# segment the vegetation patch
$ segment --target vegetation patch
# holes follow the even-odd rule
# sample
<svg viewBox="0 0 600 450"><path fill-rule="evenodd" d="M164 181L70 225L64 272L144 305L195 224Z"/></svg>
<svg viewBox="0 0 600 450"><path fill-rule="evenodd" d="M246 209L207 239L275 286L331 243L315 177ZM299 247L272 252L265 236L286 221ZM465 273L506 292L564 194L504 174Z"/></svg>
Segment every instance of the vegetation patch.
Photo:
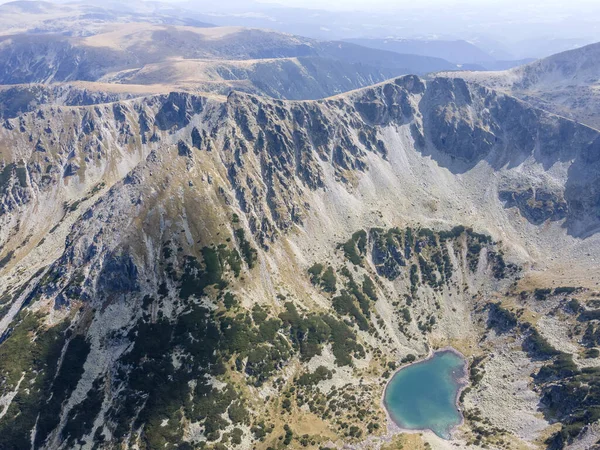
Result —
<svg viewBox="0 0 600 450"><path fill-rule="evenodd" d="M62 437L66 442L68 447L72 447L76 441L80 445L84 444L82 438L91 432L93 428L94 422L101 409L104 398L104 378L97 378L94 382L91 388L83 401L72 408L67 417L67 421L62 431Z"/></svg>
<svg viewBox="0 0 600 450"><path fill-rule="evenodd" d="M530 357L534 359L539 359L546 360L561 353L553 347L537 330L535 327L524 324L525 329L529 329L529 334L522 344L523 350L527 352Z"/></svg>
<svg viewBox="0 0 600 450"><path fill-rule="evenodd" d="M518 323L518 318L513 312L501 306L500 301L495 303L491 303L487 305L488 313L488 318L487 327L495 329L499 333L505 333L515 328Z"/></svg>
<svg viewBox="0 0 600 450"><path fill-rule="evenodd" d="M366 250L367 239L367 235L364 230L360 230L353 234L351 238L346 242L340 246L342 248L346 258L354 265L362 265L362 260Z"/></svg>
<svg viewBox="0 0 600 450"><path fill-rule="evenodd" d="M235 230L235 234L236 240L240 248L241 253L244 260L249 268L251 269L255 266L257 259L257 249L253 248L249 241L246 239L244 229L240 228Z"/></svg>
<svg viewBox="0 0 600 450"><path fill-rule="evenodd" d="M41 324L41 317L37 314L22 312L16 317L11 333L0 346L0 371L1 387L3 395L14 391L21 380L20 387L6 413L0 420L0 449L16 449L31 448L31 431L36 423L41 405L49 401L53 390L53 383L62 349L66 341L65 332L68 322L48 329ZM69 375L65 373L60 387L70 386ZM55 391L61 394L58 386Z"/></svg>

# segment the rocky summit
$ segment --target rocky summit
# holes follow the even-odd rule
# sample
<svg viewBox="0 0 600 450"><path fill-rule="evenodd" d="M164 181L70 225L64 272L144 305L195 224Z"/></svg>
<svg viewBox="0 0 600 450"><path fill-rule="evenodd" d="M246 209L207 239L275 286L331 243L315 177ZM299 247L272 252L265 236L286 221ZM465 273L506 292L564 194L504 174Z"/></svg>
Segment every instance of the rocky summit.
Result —
<svg viewBox="0 0 600 450"><path fill-rule="evenodd" d="M171 85L117 83L114 79L43 81L0 88L0 449L430 449L592 449L600 438L600 272L600 131L464 77L404 75L332 96L328 88L296 100L264 95L272 88L209 90ZM468 362L457 405L461 424L444 433L404 430L387 412L383 399L386 386L399 369L451 347ZM349 67L326 60L342 72ZM43 63L30 75L53 65Z"/></svg>

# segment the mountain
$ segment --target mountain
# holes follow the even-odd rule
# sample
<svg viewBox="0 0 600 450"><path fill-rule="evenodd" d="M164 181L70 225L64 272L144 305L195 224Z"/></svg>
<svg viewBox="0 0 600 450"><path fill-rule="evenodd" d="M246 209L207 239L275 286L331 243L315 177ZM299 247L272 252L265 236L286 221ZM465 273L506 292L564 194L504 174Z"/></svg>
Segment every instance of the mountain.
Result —
<svg viewBox="0 0 600 450"><path fill-rule="evenodd" d="M121 100L169 92L169 87L157 85L146 86L142 85L125 85L102 83L76 82L47 85L41 84L13 85L6 85L0 86L0 120L18 117L26 112L38 110L41 105L66 106L79 106L113 102Z"/></svg>
<svg viewBox="0 0 600 450"><path fill-rule="evenodd" d="M77 106L45 104L4 119L0 131L0 299L1 448L292 448L360 446L367 448L485 448L498 445L547 447L584 446L599 439L593 412L597 402L597 301L595 297L600 221L598 182L600 175L599 131L535 108L515 98L460 79L406 76L318 101L287 101L232 91L227 97L176 91L126 98L93 96L93 104ZM469 387L459 399L466 423L447 441L430 433L398 434L387 420L381 400L386 382L399 366L451 345L469 358Z"/></svg>
<svg viewBox="0 0 600 450"><path fill-rule="evenodd" d="M105 24L101 31L86 37L43 33L0 36L0 58L5 62L0 69L0 84L52 83L81 81L152 86L166 86L225 95L233 89L291 99L312 99L321 98L382 81L391 77L409 73L422 74L435 71L456 69L455 65L441 59L373 50L353 44L340 42L324 42L266 30L225 27L204 28L148 24Z"/></svg>
<svg viewBox="0 0 600 450"><path fill-rule="evenodd" d="M536 37L515 42L513 46L518 57L532 57L538 59L549 57L555 54L576 49L593 43L595 40L594 36L574 38L563 38L555 36L536 36Z"/></svg>
<svg viewBox="0 0 600 450"><path fill-rule="evenodd" d="M475 45L464 40L456 40L452 41L438 40L403 39L397 38L381 39L365 38L363 39L349 39L346 41L367 47L407 54L412 54L428 56L440 58L459 64L476 64L495 60L496 58L486 52Z"/></svg>
<svg viewBox="0 0 600 450"><path fill-rule="evenodd" d="M441 58L458 64L462 70L479 71L490 71L505 70L532 62L531 58L519 60L500 60L495 56L483 50L472 43L462 40L451 41L439 40L402 39L396 38L382 39L346 39L345 41L366 47L406 54L411 54Z"/></svg>
<svg viewBox="0 0 600 450"><path fill-rule="evenodd" d="M271 23L279 29L319 29L318 34L353 33L346 20L377 23L379 27L422 26L417 13L375 21L382 14L327 13L243 2L176 4L107 1L90 5L78 3L12 2L0 6L0 268L0 449L203 449L207 450L360 449L592 449L600 440L600 303L598 299L600 234L600 130L596 125L596 45L499 72L468 72L445 59L371 48L350 42L312 39L271 30L230 26L234 23ZM387 387L395 372L451 348L465 361L465 374L452 373L453 381L464 386L455 400L460 427L407 432L411 425L390 417ZM461 68L503 67L501 44L487 40L493 62L461 64ZM453 42L444 51L477 57L469 45ZM435 14L446 23L450 9L442 7Z"/></svg>
<svg viewBox="0 0 600 450"><path fill-rule="evenodd" d="M588 125L600 128L600 106L598 92L600 85L600 79L598 75L600 71L600 43L586 46L573 50L554 55L511 70L491 73L460 72L455 75L469 79L510 93L539 107L563 116L570 117Z"/></svg>
<svg viewBox="0 0 600 450"><path fill-rule="evenodd" d="M533 62L535 59L531 58L527 58L522 60L502 60L490 61L473 64L461 64L461 72L466 70L469 71L497 71L506 70Z"/></svg>
<svg viewBox="0 0 600 450"><path fill-rule="evenodd" d="M87 36L98 33L108 23L118 24L141 23L203 27L209 27L213 25L182 14L172 15L172 11L157 4L155 8L149 7L152 3L148 1L144 8L138 2L135 7L123 8L123 5L108 4L108 2L96 5L73 2L63 4L40 1L14 1L0 4L0 35L13 35L23 33L35 34L40 33L54 33L75 36Z"/></svg>

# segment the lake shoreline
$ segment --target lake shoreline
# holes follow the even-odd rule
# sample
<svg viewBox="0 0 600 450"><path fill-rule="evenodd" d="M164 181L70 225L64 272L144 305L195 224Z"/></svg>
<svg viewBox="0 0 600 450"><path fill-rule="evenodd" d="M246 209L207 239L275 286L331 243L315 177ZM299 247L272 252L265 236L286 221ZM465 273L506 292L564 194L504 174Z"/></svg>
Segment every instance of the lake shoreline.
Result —
<svg viewBox="0 0 600 450"><path fill-rule="evenodd" d="M386 414L388 433L394 435L398 433L418 433L429 432L440 438L448 441L452 439L452 434L458 428L464 424L464 415L460 403L460 397L465 388L469 386L469 361L464 355L453 347L449 346L434 350L430 349L426 357L418 361L414 361L395 370L386 383L381 398L381 404ZM404 427L393 418L388 408L386 401L386 396L390 383L398 373L402 370L415 365L424 363L432 359L437 353L451 352L458 356L464 361L463 372L460 376L454 379L459 386L454 402L456 408L460 417L460 423L453 427L449 432L450 437L446 438L439 435L429 428L408 428Z"/></svg>

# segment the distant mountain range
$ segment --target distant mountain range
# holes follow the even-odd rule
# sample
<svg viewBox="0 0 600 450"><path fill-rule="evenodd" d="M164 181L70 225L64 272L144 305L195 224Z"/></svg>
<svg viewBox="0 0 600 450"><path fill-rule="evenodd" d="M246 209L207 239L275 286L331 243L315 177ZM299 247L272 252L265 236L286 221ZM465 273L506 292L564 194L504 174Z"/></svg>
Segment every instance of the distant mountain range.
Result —
<svg viewBox="0 0 600 450"><path fill-rule="evenodd" d="M473 44L464 40L425 40L392 38L384 39L372 39L365 38L361 39L345 39L349 42L367 47L407 54L425 55L432 57L442 58L458 65L465 69L472 70L499 70L511 68L532 61L532 59L510 61L508 60L499 60L491 54L485 51Z"/></svg>
<svg viewBox="0 0 600 450"><path fill-rule="evenodd" d="M392 51L399 53L417 54L442 58L457 64L475 64L490 61L495 61L495 58L475 45L463 40L445 41L447 40L426 40L404 39L348 39L345 41L368 47Z"/></svg>
<svg viewBox="0 0 600 450"><path fill-rule="evenodd" d="M141 22L149 24L181 25L199 27L209 27L213 25L182 14L172 14L172 10L167 9L160 12L161 8L127 8L125 4L118 5L114 3L109 6L104 2L97 5L86 3L54 3L42 1L16 1L0 4L0 35L11 35L21 33L55 33L73 36L86 36L97 33L106 23L128 23Z"/></svg>
<svg viewBox="0 0 600 450"><path fill-rule="evenodd" d="M27 29L28 21L12 22L15 33L0 35L0 84L13 85L28 83L44 84L76 81L153 86L161 86L165 89L176 87L225 95L233 89L272 96L277 98L312 99L325 97L385 80L403 74L422 74L447 70L457 70L458 66L440 58L417 55L405 55L383 50L375 50L348 42L322 41L266 30L238 27L185 26L168 24L171 20L155 17L154 23L139 22L144 16L107 13L92 15L87 9L69 5L55 10L42 3L35 6L11 3L0 6L0 23L20 11L31 10L40 22L32 29ZM55 19L47 19L49 9ZM82 20L73 19L79 14ZM28 24L36 24L35 18ZM17 29L26 30L16 34ZM64 32L55 32L58 27Z"/></svg>

